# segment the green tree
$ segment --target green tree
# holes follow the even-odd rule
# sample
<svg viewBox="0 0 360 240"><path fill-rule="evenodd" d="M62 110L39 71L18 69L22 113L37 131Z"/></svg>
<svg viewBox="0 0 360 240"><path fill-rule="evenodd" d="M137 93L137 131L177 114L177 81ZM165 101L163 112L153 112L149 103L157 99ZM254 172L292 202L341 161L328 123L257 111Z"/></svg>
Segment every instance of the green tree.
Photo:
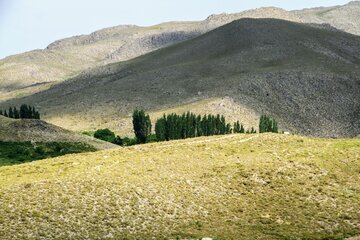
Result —
<svg viewBox="0 0 360 240"><path fill-rule="evenodd" d="M167 140L166 125L166 119L165 114L163 117L157 120L155 126L155 130L156 136L158 141L162 141L169 140L168 138Z"/></svg>
<svg viewBox="0 0 360 240"><path fill-rule="evenodd" d="M19 119L20 117L19 111L18 111L16 107L15 106L13 112L14 110L14 117L15 119Z"/></svg>
<svg viewBox="0 0 360 240"><path fill-rule="evenodd" d="M12 107L10 107L9 110L9 118L14 118L14 113Z"/></svg>
<svg viewBox="0 0 360 240"><path fill-rule="evenodd" d="M260 133L271 132L278 133L278 125L276 120L271 118L270 117L266 115L262 115L260 118L259 127L259 131Z"/></svg>
<svg viewBox="0 0 360 240"><path fill-rule="evenodd" d="M116 137L112 143L117 145L122 146L124 145L124 141L120 136L116 136Z"/></svg>
<svg viewBox="0 0 360 240"><path fill-rule="evenodd" d="M230 123L229 122L226 126L226 134L231 134L232 132L232 128Z"/></svg>
<svg viewBox="0 0 360 240"><path fill-rule="evenodd" d="M96 131L95 130L94 136L95 138L100 139L104 141L111 142L111 143L115 141L116 137L115 139L115 133L108 129L100 129Z"/></svg>
<svg viewBox="0 0 360 240"><path fill-rule="evenodd" d="M37 111L36 110L34 118L36 119L40 119L40 113Z"/></svg>
<svg viewBox="0 0 360 240"><path fill-rule="evenodd" d="M26 104L22 104L20 107L20 118L22 119L26 119L30 118L29 113L29 109L27 105Z"/></svg>
<svg viewBox="0 0 360 240"><path fill-rule="evenodd" d="M236 133L240 133L241 129L239 121L238 121L234 123L233 126L233 132Z"/></svg>
<svg viewBox="0 0 360 240"><path fill-rule="evenodd" d="M151 123L149 115L145 115L145 112L142 110L135 110L133 113L133 126L134 132L138 142L141 143L146 143L147 139L147 138L151 133Z"/></svg>

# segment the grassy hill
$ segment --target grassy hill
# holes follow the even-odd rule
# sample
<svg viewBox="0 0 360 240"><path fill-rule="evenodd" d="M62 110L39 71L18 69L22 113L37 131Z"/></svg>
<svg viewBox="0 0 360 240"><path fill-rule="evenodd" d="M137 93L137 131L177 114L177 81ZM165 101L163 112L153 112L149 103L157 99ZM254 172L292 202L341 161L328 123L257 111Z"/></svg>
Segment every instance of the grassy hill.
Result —
<svg viewBox="0 0 360 240"><path fill-rule="evenodd" d="M37 142L81 142L93 146L95 149L100 150L116 148L117 146L106 142L83 135L75 133L71 131L64 129L41 120L29 119L12 119L0 116L0 141L7 142L24 142L28 141Z"/></svg>
<svg viewBox="0 0 360 240"><path fill-rule="evenodd" d="M46 158L59 156L72 153L79 153L100 150L117 148L118 146L108 143L86 136L69 131L40 120L29 120L31 119L17 120L0 116L0 166L7 165L17 164Z"/></svg>
<svg viewBox="0 0 360 240"><path fill-rule="evenodd" d="M360 139L319 139L285 135L265 134L261 135L230 135L134 146L128 148L72 155L8 167L0 167L0 236L4 239L149 239L198 239L204 237L219 239L337 239L359 235L360 214L358 210L360 206Z"/></svg>
<svg viewBox="0 0 360 240"><path fill-rule="evenodd" d="M178 108L186 104L201 104L204 100L228 97L236 108L250 109L256 115L267 113L277 118L283 130L310 135L328 137L357 136L360 132L359 101L360 83L359 75L360 67L360 37L327 28L272 19L243 19L231 23L194 39L156 51L129 61L96 68L75 78L57 85L46 91L24 98L0 104L4 106L18 105L24 102L34 105L41 110L45 119L74 130L82 130L92 124L100 126L108 122L118 121L117 130L122 132L121 118L126 119L136 107L142 107L151 112L160 112L173 108Z"/></svg>

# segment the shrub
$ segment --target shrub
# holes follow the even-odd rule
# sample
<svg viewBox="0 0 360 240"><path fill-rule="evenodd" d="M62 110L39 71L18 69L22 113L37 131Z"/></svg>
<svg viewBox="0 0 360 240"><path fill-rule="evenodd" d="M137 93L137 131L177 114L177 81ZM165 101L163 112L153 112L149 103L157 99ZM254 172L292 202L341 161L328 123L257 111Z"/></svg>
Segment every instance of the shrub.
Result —
<svg viewBox="0 0 360 240"><path fill-rule="evenodd" d="M115 138L115 133L108 129L100 129L96 131L95 130L94 136L95 138L100 139L104 141L111 142L111 143L114 142Z"/></svg>
<svg viewBox="0 0 360 240"><path fill-rule="evenodd" d="M112 143L117 145L122 146L124 145L124 140L119 136L118 135Z"/></svg>
<svg viewBox="0 0 360 240"><path fill-rule="evenodd" d="M152 134L148 136L148 141L149 143L154 142L158 142L157 135L156 134Z"/></svg>
<svg viewBox="0 0 360 240"><path fill-rule="evenodd" d="M131 138L125 137L123 140L123 146L132 146L137 144L137 139L135 138Z"/></svg>
<svg viewBox="0 0 360 240"><path fill-rule="evenodd" d="M41 146L37 146L36 148L35 146L35 152L40 155L44 155L45 153L45 148Z"/></svg>

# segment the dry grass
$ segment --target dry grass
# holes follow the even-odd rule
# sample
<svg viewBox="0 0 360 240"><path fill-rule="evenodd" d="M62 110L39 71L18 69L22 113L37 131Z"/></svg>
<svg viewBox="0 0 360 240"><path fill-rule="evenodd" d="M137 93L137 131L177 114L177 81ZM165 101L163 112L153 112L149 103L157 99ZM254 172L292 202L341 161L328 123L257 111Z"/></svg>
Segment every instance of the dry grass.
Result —
<svg viewBox="0 0 360 240"><path fill-rule="evenodd" d="M198 238L207 236L219 239L311 239L340 238L360 234L360 181L360 139L344 140L316 139L293 136L266 134L262 135L237 135L203 138L135 146L128 148L73 155L10 167L0 167L0 239L181 239Z"/></svg>

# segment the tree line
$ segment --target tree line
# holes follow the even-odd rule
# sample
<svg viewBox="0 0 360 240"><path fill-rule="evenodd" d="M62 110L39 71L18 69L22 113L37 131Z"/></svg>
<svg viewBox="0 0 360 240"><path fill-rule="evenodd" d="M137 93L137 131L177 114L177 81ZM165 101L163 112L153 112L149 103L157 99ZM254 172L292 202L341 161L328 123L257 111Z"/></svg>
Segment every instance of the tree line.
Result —
<svg viewBox="0 0 360 240"><path fill-rule="evenodd" d="M4 111L0 110L0 115L2 115L6 117L17 119L40 119L40 113L36 110L34 106L30 106L25 104L21 104L19 111L16 107L9 107L9 109Z"/></svg>
<svg viewBox="0 0 360 240"><path fill-rule="evenodd" d="M236 133L256 133L254 126L251 129L245 130L244 126L238 121L232 124L228 123L223 115L213 115L211 114L199 115L189 112L179 115L175 113L164 115L155 122L155 134L152 134L152 124L149 115L142 110L134 110L132 117L133 128L135 135L135 139L126 138L122 138L108 129L100 129L95 132L94 137L116 144L126 146L143 143L152 142L165 141L190 138L204 136L220 135ZM260 116L259 128L261 133L266 132L278 132L278 125L276 121L268 116L264 115Z"/></svg>
<svg viewBox="0 0 360 240"><path fill-rule="evenodd" d="M231 124L227 123L224 116L210 114L201 116L190 112L188 112L181 115L174 114L165 115L161 118L156 121L155 128L155 132L156 136L159 141L166 141L178 139L183 139L204 136L221 135L228 134L232 133L232 128Z"/></svg>

